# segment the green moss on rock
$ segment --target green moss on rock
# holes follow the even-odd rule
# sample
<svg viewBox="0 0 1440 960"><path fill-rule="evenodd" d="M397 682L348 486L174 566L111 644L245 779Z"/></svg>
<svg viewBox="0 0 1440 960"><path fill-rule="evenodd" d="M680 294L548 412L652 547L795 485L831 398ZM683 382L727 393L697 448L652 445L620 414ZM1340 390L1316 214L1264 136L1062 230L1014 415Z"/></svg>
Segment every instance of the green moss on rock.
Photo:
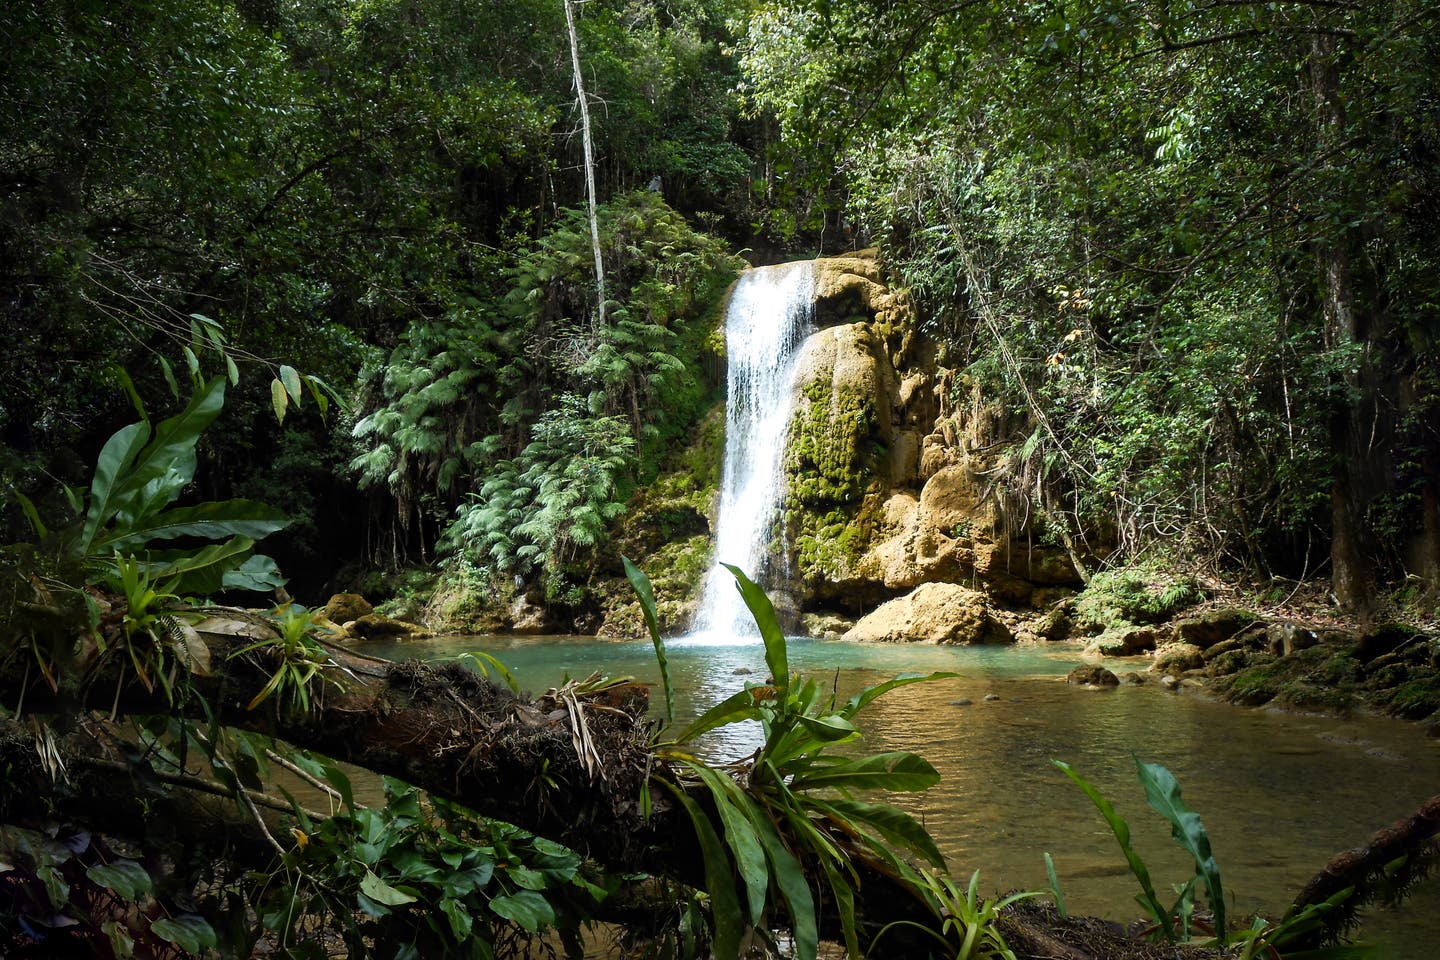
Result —
<svg viewBox="0 0 1440 960"><path fill-rule="evenodd" d="M789 479L789 496L801 505L812 507L854 502L863 495L870 476L863 445L874 427L875 415L873 403L864 396L836 391L831 380L817 379L803 387L803 398L793 422L787 452L786 474Z"/></svg>

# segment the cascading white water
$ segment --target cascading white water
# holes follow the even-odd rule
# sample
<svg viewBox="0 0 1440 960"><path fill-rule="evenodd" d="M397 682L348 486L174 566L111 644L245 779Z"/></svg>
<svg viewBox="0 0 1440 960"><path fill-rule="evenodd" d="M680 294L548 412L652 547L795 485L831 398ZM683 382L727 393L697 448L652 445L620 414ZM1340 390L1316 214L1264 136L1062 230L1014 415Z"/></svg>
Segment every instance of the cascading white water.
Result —
<svg viewBox="0 0 1440 960"><path fill-rule="evenodd" d="M812 329L814 274L812 263L805 261L747 270L733 291L726 316L727 392L726 441L713 568L707 577L693 635L714 642L749 639L759 635L736 590L733 576L718 564L733 564L767 588L774 573L767 565L768 546L778 521L784 493L783 462L787 430L793 410L792 388L799 348Z"/></svg>

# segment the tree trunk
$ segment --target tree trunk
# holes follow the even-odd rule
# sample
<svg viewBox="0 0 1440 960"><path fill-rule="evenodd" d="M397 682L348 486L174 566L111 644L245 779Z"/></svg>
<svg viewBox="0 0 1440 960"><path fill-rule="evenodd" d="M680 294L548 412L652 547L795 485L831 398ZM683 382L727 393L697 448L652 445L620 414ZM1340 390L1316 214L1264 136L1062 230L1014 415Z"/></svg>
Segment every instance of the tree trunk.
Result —
<svg viewBox="0 0 1440 960"><path fill-rule="evenodd" d="M595 319L595 330L602 328L605 321L605 301L604 274L600 241L598 229L597 204L590 116L584 85L579 50L578 34L571 0L562 0L565 9L575 87L582 124L583 150L589 222L594 263L597 304Z"/></svg>
<svg viewBox="0 0 1440 960"><path fill-rule="evenodd" d="M1357 363L1339 374L1345 396L1332 416L1331 445L1335 461L1331 490L1331 573L1333 594L1343 610L1362 615L1370 612L1374 597L1365 514L1367 496L1365 443L1360 433L1369 352L1356 301L1352 263L1353 231L1352 227L1320 240L1316 256L1321 276L1325 345L1329 351L1344 351L1359 343L1361 350ZM1317 30L1311 39L1310 78L1316 113L1318 155L1329 158L1344 140L1347 122L1340 94L1335 36ZM1321 173L1332 166L1327 158L1320 165Z"/></svg>

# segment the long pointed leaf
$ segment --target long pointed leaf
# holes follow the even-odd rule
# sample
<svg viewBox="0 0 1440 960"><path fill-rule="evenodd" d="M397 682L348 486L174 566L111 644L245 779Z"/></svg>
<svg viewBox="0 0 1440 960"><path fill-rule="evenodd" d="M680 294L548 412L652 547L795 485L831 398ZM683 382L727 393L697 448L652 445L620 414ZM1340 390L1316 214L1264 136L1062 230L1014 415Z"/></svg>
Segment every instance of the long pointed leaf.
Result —
<svg viewBox="0 0 1440 960"><path fill-rule="evenodd" d="M748 809L748 819L755 825L757 834L771 867L771 871L791 918L796 956L801 960L815 960L818 950L818 935L814 899L801 864L785 845L769 816L754 799L742 791L739 796Z"/></svg>
<svg viewBox="0 0 1440 960"><path fill-rule="evenodd" d="M1208 903L1215 918L1215 929L1222 945L1226 940L1225 919L1225 906L1219 868L1211 849L1208 833L1199 816L1182 801L1180 784L1167 768L1157 763L1144 763L1136 756L1135 761L1140 781L1144 787L1149 805L1168 820L1172 827L1172 836L1193 858L1199 875L1205 883Z"/></svg>
<svg viewBox="0 0 1440 960"><path fill-rule="evenodd" d="M191 536L214 540L237 535L258 540L287 526L292 521L283 512L262 503L238 500L211 502L168 510L145 519L136 525L98 543L98 547L123 550L153 540Z"/></svg>
<svg viewBox="0 0 1440 960"><path fill-rule="evenodd" d="M939 868L944 868L944 858L934 839L923 826L909 814L890 804L842 799L819 802L812 798L812 802L838 820L864 824L874 828L887 841L915 853Z"/></svg>
<svg viewBox="0 0 1440 960"><path fill-rule="evenodd" d="M674 714L674 696L668 668L665 646L660 634L655 601L651 584L645 573L627 557L621 557L626 575L639 600L656 655L659 667L665 700L667 725L673 722Z"/></svg>
<svg viewBox="0 0 1440 960"><path fill-rule="evenodd" d="M80 549L82 553L88 553L100 527L113 516L119 483L149 439L151 429L146 421L138 421L115 432L107 441L98 457L91 485L87 514L81 536Z"/></svg>
<svg viewBox="0 0 1440 960"><path fill-rule="evenodd" d="M798 774L790 781L794 790L809 790L821 787L831 787L842 790L867 790L878 789L911 792L925 790L939 782L940 775L930 763L918 755L906 752L897 751L878 754L829 766L816 771Z"/></svg>
<svg viewBox="0 0 1440 960"><path fill-rule="evenodd" d="M715 960L739 960L743 922L734 883L732 863L707 816L684 791L664 780L660 780L679 801L689 814L701 847L707 890L710 896L713 919L713 931L712 950Z"/></svg>
<svg viewBox="0 0 1440 960"><path fill-rule="evenodd" d="M725 841L733 853L735 864L746 887L750 924L758 925L765 908L769 874L764 853L754 825L747 816L748 809L738 795L742 789L734 780L701 762L687 764L688 769L700 778L713 795L725 832Z"/></svg>
<svg viewBox="0 0 1440 960"><path fill-rule="evenodd" d="M760 692L768 688L746 688L732 695L709 709L678 734L675 739L675 743L686 743L711 730L732 723L759 718L759 712L755 705L758 698L764 695Z"/></svg>
<svg viewBox="0 0 1440 960"><path fill-rule="evenodd" d="M1111 804L1095 787L1063 761L1052 759L1052 763L1076 783L1101 813L1111 828L1132 872L1141 886L1142 894L1138 899L1161 927L1167 940L1174 941L1173 925L1169 915L1161 905L1145 864L1130 844L1130 830L1127 822L1116 812Z"/></svg>
<svg viewBox="0 0 1440 960"><path fill-rule="evenodd" d="M847 718L853 718L858 711L880 696L896 688L922 682L958 677L960 674L953 672L936 672L928 674L903 674L865 689L853 696L840 713Z"/></svg>
<svg viewBox="0 0 1440 960"><path fill-rule="evenodd" d="M743 601L751 613L761 634L765 649L766 660L773 682L782 690L782 695L788 691L789 680L788 657L785 638L778 621L773 605L763 590L746 576L739 567L729 564L723 564L734 576Z"/></svg>

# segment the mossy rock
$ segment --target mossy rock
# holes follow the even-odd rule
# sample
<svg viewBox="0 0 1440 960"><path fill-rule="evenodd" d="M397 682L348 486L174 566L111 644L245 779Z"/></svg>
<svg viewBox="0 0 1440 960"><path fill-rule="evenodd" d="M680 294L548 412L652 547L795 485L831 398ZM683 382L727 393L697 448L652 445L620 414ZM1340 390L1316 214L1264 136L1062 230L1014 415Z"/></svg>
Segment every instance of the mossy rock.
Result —
<svg viewBox="0 0 1440 960"><path fill-rule="evenodd" d="M1123 627L1107 631L1094 639L1087 645L1086 652L1108 656L1134 656L1156 649L1160 637L1155 629L1147 627Z"/></svg>
<svg viewBox="0 0 1440 960"><path fill-rule="evenodd" d="M1234 637L1260 619L1253 611L1232 607L1227 607L1206 611L1198 615L1177 620L1173 625L1177 641L1193 644L1203 650Z"/></svg>

